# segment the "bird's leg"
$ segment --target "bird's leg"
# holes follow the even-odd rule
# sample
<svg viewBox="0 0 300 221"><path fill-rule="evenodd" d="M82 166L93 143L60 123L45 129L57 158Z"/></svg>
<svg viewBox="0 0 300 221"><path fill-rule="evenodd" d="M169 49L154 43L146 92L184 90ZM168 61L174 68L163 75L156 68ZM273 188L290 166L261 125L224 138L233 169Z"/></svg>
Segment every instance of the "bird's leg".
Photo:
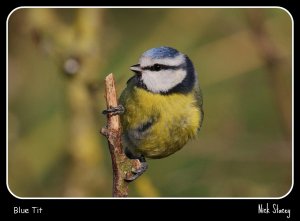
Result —
<svg viewBox="0 0 300 221"><path fill-rule="evenodd" d="M119 105L116 107L111 107L107 109L102 111L102 114L108 115L107 114L115 115L119 115L124 113L125 111L125 107L124 109L123 105Z"/></svg>
<svg viewBox="0 0 300 221"><path fill-rule="evenodd" d="M140 164L139 168L131 170L132 174L132 175L125 178L125 181L130 182L134 181L135 180L140 176L147 170L148 166L148 165L143 155L141 155L138 159L140 163Z"/></svg>

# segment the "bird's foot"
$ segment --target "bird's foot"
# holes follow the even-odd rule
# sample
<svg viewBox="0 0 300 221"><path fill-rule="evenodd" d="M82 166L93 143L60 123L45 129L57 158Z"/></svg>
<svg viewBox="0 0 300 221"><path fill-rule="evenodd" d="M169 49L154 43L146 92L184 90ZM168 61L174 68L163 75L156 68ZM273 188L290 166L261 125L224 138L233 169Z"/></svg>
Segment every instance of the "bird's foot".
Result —
<svg viewBox="0 0 300 221"><path fill-rule="evenodd" d="M125 181L130 182L134 181L135 180L139 177L148 169L148 165L144 157L143 156L138 159L139 161L139 167L137 168L133 168L130 175L128 175L125 179Z"/></svg>
<svg viewBox="0 0 300 221"><path fill-rule="evenodd" d="M106 114L104 115L111 114L112 116L115 115L119 115L124 113L125 111L125 107L124 109L123 105L119 105L116 107L111 107L107 109L102 111L102 114Z"/></svg>

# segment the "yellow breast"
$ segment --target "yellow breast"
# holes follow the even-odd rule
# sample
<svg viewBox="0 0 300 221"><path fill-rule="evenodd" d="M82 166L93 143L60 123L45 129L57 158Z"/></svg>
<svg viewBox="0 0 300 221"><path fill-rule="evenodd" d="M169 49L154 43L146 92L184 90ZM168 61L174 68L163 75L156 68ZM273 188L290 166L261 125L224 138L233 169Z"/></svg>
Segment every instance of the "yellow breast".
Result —
<svg viewBox="0 0 300 221"><path fill-rule="evenodd" d="M130 138L130 142L125 145L130 145L135 147L129 147L149 158L160 158L165 157L181 149L187 142L191 138L195 137L199 128L200 118L200 111L195 97L193 93L185 94L176 94L164 95L151 93L145 90L135 87L129 92L125 93L121 102L125 108L125 114L121 116L123 131ZM138 133L140 127L150 121L152 125L140 134L135 135L134 133Z"/></svg>

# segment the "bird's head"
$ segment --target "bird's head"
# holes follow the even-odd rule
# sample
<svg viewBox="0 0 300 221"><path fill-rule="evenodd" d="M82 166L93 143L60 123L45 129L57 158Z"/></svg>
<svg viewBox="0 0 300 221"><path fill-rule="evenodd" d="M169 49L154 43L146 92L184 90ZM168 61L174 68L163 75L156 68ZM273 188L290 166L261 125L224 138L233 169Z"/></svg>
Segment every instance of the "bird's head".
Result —
<svg viewBox="0 0 300 221"><path fill-rule="evenodd" d="M196 80L196 76L193 65L190 59L185 55L181 53L175 49L170 47L158 47L150 49L143 53L139 60L139 63L130 67L131 70L135 73L138 80L137 86L145 89L153 93L157 93L166 94L177 92L178 93L187 93L192 90Z"/></svg>

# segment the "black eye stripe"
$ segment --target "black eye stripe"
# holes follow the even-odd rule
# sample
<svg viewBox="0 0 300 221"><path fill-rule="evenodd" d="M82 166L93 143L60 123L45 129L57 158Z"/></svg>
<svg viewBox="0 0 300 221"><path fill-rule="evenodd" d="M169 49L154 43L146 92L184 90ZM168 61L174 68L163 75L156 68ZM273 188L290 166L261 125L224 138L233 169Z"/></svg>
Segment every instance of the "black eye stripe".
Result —
<svg viewBox="0 0 300 221"><path fill-rule="evenodd" d="M145 66L140 68L143 70L159 71L162 70L174 70L183 69L186 67L182 64L177 66L166 65L160 64L155 64L151 66ZM159 70L156 70L155 66L158 65L159 65L160 69L159 67Z"/></svg>

